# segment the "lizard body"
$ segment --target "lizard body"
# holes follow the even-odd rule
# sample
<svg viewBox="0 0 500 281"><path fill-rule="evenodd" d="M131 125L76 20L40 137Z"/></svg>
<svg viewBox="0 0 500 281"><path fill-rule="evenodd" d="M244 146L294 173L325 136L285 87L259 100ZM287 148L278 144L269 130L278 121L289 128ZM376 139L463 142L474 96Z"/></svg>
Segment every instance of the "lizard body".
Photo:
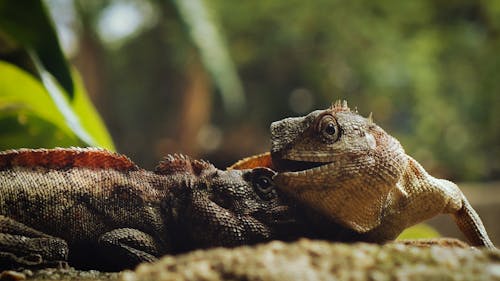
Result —
<svg viewBox="0 0 500 281"><path fill-rule="evenodd" d="M190 159L181 155L168 155L153 172L141 169L125 156L98 149L61 149L25 149L0 152L0 269L12 266L40 265L69 261L70 266L116 270L135 266L138 262L151 261L164 254L181 252L193 249L220 246L232 246L255 243L272 239L287 239L291 234L291 226L295 223L288 207L278 195L271 179L275 172L265 168L236 171L222 171L207 162Z"/></svg>
<svg viewBox="0 0 500 281"><path fill-rule="evenodd" d="M305 116L285 119L271 123L271 152L250 157L239 161L229 168L236 169L248 169L258 167L267 167L277 170L278 174L273 178L278 187L303 203L304 210L314 226L320 225L319 232L324 232L320 228L329 228L326 232L326 238L343 241L360 241L383 242L395 239L404 229L441 213L451 213L457 225L473 246L495 247L489 238L481 220L456 184L446 180L433 177L415 160L407 155L399 142L374 123L371 117L365 118L350 110L346 102L338 102L325 110L316 110Z"/></svg>
<svg viewBox="0 0 500 281"><path fill-rule="evenodd" d="M446 180L436 178L428 174L418 162L406 154L400 143L373 122L371 117L365 118L350 110L346 102L337 102L328 109L314 111L304 117L288 118L272 123L271 128L271 156L273 165L279 172L274 178L277 185L307 205L328 216L341 225L356 232L361 240L380 242L394 239L406 228L441 213L451 213L456 223L472 245L494 248L479 217L456 184Z"/></svg>

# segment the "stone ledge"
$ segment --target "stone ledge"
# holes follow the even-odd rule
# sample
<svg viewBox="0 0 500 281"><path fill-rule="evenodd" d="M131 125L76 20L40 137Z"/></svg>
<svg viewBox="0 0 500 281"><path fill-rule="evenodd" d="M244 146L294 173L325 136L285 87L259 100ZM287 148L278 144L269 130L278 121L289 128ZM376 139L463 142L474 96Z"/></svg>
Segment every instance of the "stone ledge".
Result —
<svg viewBox="0 0 500 281"><path fill-rule="evenodd" d="M141 264L135 272L127 271L121 275L121 281L156 280L262 280L421 280L425 281L438 280L500 280L500 250L434 246L428 247L417 247L394 243L381 246L379 245L362 243L350 244L335 243L303 239L295 243L273 242L252 247L246 246L233 249L218 248L206 251L197 251L178 256L167 256L153 264Z"/></svg>

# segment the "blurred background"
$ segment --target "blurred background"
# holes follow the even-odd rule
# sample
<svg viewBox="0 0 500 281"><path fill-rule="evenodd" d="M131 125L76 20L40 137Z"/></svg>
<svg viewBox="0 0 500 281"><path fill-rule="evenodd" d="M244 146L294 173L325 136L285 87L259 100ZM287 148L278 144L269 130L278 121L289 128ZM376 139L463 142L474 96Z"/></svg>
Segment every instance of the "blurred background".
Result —
<svg viewBox="0 0 500 281"><path fill-rule="evenodd" d="M107 147L126 154L141 166L151 169L165 154L179 152L206 159L223 168L243 157L269 150L269 125L273 121L327 107L336 99L345 99L363 115L373 112L375 122L400 140L406 150L434 175L457 181L489 182L488 187L478 187L492 192L500 177L500 0L469 1L371 1L367 0L341 1L324 0L306 1L255 0L251 1L196 0L174 1L138 0L95 1L77 0L44 0L49 16L53 21L64 55L81 76L87 94L99 114L90 105L74 112L86 128L86 118L102 119L99 131ZM86 132L80 133L55 100L70 130L53 129L47 120L24 111L17 111L0 96L0 149L23 146L46 147L93 144L85 140ZM78 75L73 71L73 80L78 82ZM498 207L491 217L498 218Z"/></svg>
<svg viewBox="0 0 500 281"><path fill-rule="evenodd" d="M237 96L224 107L222 97L201 57L200 48L190 35L191 29L204 28L186 24L187 18L172 1L83 1L51 0L46 3L56 23L65 52L82 75L89 94L105 122L119 151L125 153L144 166L151 167L166 153L181 152L208 159L223 167L244 156L269 150L269 126L272 121L305 114L315 109L325 108L338 99L345 99L365 115L373 112L375 121L401 141L408 152L434 172L456 180L487 180L500 178L500 11L500 2L494 1L394 1L375 3L371 1L284 1L276 0L232 1L209 0L203 1L211 19L197 24L215 24L220 34L217 38L210 38L210 29L197 40L222 40L211 45L224 45L235 67L241 89L226 94ZM191 17L202 18L204 13L195 7L186 7Z"/></svg>

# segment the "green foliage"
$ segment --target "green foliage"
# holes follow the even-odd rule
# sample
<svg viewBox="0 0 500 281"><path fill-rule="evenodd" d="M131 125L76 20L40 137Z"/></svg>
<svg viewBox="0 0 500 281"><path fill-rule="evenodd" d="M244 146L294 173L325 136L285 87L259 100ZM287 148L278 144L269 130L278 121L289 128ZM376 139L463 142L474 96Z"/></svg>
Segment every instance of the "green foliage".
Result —
<svg viewBox="0 0 500 281"><path fill-rule="evenodd" d="M418 224L414 226L410 227L406 229L398 236L397 240L406 239L416 239L435 238L440 237L440 235L436 230L431 227L427 225L422 223L423 224Z"/></svg>
<svg viewBox="0 0 500 281"><path fill-rule="evenodd" d="M0 61L0 107L0 150L11 148L26 147L84 146L88 144L79 139L66 123L64 117L40 82L27 72L11 64ZM74 98L72 102L68 103L70 110L74 111L83 121L83 126L95 139L99 146L113 150L113 144L105 128L84 92L79 78L74 80L76 85Z"/></svg>
<svg viewBox="0 0 500 281"><path fill-rule="evenodd" d="M81 77L75 69L72 73L73 80L75 84L75 95L70 105L72 110L75 114L80 119L82 127L86 130L98 146L111 150L115 150L113 142L109 133L100 116L86 93Z"/></svg>
<svg viewBox="0 0 500 281"><path fill-rule="evenodd" d="M114 146L106 129L88 98L77 72L71 73L59 46L55 32L43 6L41 1L8 1L0 0L0 124L0 149L27 147L84 146L99 146L113 150Z"/></svg>
<svg viewBox="0 0 500 281"><path fill-rule="evenodd" d="M10 48L9 52L20 49L26 51L25 55L30 54L40 61L44 68L53 75L64 89L71 99L74 93L74 86L68 65L59 46L57 36L50 20L41 1L36 0L20 1L0 0L0 28L3 34L3 41L8 43Z"/></svg>

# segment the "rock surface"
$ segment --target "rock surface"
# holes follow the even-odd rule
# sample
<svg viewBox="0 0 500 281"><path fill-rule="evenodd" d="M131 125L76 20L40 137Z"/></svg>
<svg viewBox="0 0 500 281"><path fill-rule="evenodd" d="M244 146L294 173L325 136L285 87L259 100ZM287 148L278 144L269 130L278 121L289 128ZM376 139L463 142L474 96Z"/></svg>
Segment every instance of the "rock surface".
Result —
<svg viewBox="0 0 500 281"><path fill-rule="evenodd" d="M470 248L464 243L446 240L439 246L430 246L425 242L417 244L425 247L417 247L411 242L402 242L383 245L361 243L355 244L345 244L303 239L294 243L273 242L256 246L248 246L231 249L219 248L205 251L201 250L178 256L167 256L152 264L142 264L134 271L127 271L119 273L107 273L95 271L81 271L73 269L56 269L26 270L18 272L4 272L0 276L0 280L44 280L91 281L100 280L111 281L115 280L128 281L151 280L268 280L367 280L375 281L384 280L420 280L424 281L441 280L500 280L500 251Z"/></svg>
<svg viewBox="0 0 500 281"><path fill-rule="evenodd" d="M119 273L115 273L101 272L93 270L83 271L85 270L77 270L73 268L60 269L52 268L45 268L47 269L31 270L26 269L19 271L11 271L11 270L0 272L0 281L13 281L32 280L39 281L44 280L67 281L96 281L100 280L105 281L113 281L118 280Z"/></svg>
<svg viewBox="0 0 500 281"><path fill-rule="evenodd" d="M352 245L302 239L295 243L272 242L254 247L241 247L233 249L214 249L206 251L197 251L176 257L168 256L153 264L142 264L133 272L129 270L121 275L121 281L156 280L271 280L420 280L426 281L437 280L500 280L500 250L434 246L428 247L419 247L397 244L378 245L362 243Z"/></svg>

